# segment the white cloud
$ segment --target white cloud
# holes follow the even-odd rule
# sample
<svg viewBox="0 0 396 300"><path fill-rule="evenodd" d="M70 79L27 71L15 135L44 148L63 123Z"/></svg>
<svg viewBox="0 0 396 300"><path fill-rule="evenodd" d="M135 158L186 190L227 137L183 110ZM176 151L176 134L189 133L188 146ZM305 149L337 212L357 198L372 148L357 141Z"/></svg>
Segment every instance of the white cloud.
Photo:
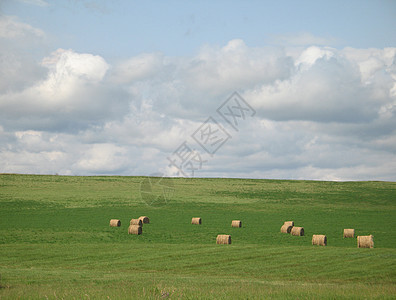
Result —
<svg viewBox="0 0 396 300"><path fill-rule="evenodd" d="M335 56L335 51L337 50L330 48L326 47L322 48L316 46L312 46L304 50L296 60L295 63L296 67L305 70L311 67L315 64L318 59L324 59L327 61L331 59L331 58Z"/></svg>
<svg viewBox="0 0 396 300"><path fill-rule="evenodd" d="M261 83L271 83L278 79L287 78L290 74L292 66L292 61L283 52L273 48L248 48L242 40L231 40L223 48L203 47L197 56L184 66L184 72L186 76L186 81L190 88L200 89L210 95L217 95L231 92L236 89L245 89Z"/></svg>
<svg viewBox="0 0 396 300"><path fill-rule="evenodd" d="M301 53L300 57L296 59L296 72L286 80L279 80L274 84L265 84L258 88L247 91L246 95L259 110L262 116L276 120L311 120L319 122L367 122L376 119L382 111L392 109L388 106L393 102L389 93L395 83L393 76L393 71L387 72L388 67L383 61L379 68L384 72L373 74L370 83L361 79L366 75L355 61L345 56L343 51L327 48L309 47Z"/></svg>
<svg viewBox="0 0 396 300"><path fill-rule="evenodd" d="M50 57L43 59L43 65L48 67L50 71L48 75L48 79L36 87L35 93L43 95L43 98L51 102L58 101L65 101L69 102L73 100L71 96L77 91L75 90L83 89L87 85L96 85L103 79L109 67L108 65L102 57L89 54L81 54L68 50L58 49ZM81 100L77 100L78 103L82 103Z"/></svg>
<svg viewBox="0 0 396 300"><path fill-rule="evenodd" d="M112 80L116 83L122 84L125 83L129 83L138 80L142 80L147 79L156 75L156 73L160 72L164 65L163 58L162 54L156 53L158 54L153 53L147 54L145 53L129 59L120 63L114 67Z"/></svg>
<svg viewBox="0 0 396 300"><path fill-rule="evenodd" d="M102 57L90 54L80 54L70 50L59 49L43 60L43 65L48 67L47 78L39 81L27 88L19 91L6 92L0 95L0 114L3 118L5 126L19 130L34 129L39 130L74 131L104 122L110 118L120 118L127 113L129 100L126 94L119 90L116 86L112 86L103 81L109 66Z"/></svg>
<svg viewBox="0 0 396 300"><path fill-rule="evenodd" d="M35 83L46 75L43 67L38 64L36 55L41 52L40 50L43 46L46 40L46 35L42 30L22 22L16 17L12 16L0 15L0 94L23 89Z"/></svg>
<svg viewBox="0 0 396 300"><path fill-rule="evenodd" d="M18 21L18 17L12 16L0 15L0 38L10 39L23 38L30 35L33 35L39 38L44 38L45 34L41 29L35 28L29 24Z"/></svg>
<svg viewBox="0 0 396 300"><path fill-rule="evenodd" d="M94 144L87 149L82 156L78 161L73 167L77 172L93 174L97 172L104 174L110 173L110 174L119 172L128 166L128 162L127 151L122 147L117 146L112 144Z"/></svg>
<svg viewBox="0 0 396 300"><path fill-rule="evenodd" d="M42 63L50 69L53 70L51 76L55 77L56 82L68 79L64 77L78 77L78 79L82 79L96 81L102 80L107 71L109 66L103 58L96 55L75 53L71 50L58 49L58 50L52 53L50 57L44 58Z"/></svg>
<svg viewBox="0 0 396 300"><path fill-rule="evenodd" d="M45 69L41 66L36 63L33 58L26 55L21 55L16 51L12 49L4 49L0 44L0 94L19 90L27 87L33 84L37 83L37 80L45 76Z"/></svg>
<svg viewBox="0 0 396 300"><path fill-rule="evenodd" d="M359 67L361 74L361 78L363 83L370 84L375 77L378 76L378 72L389 72L394 75L396 70L395 69L395 64L396 48L372 49L359 49L347 48L343 50L343 53L347 59L355 62Z"/></svg>
<svg viewBox="0 0 396 300"><path fill-rule="evenodd" d="M271 47L255 48L249 47L241 40L232 40L221 47L205 45L192 57L168 57L160 53L145 53L111 64L101 56L60 49L47 56L31 70L30 80L17 80L20 75L8 76L10 89L0 86L0 172L145 175L160 171L169 172L167 157L183 142L187 141L196 150L203 151L190 135L210 116L219 118L215 111L236 89L257 112L256 116L242 124L237 134L228 124L223 124L233 137L212 157L205 155L206 162L196 176L215 176L339 180L362 179L396 180L394 168L396 145L396 49L338 49L318 46L275 48ZM13 58L22 66L14 70L21 70L30 65L17 54Z"/></svg>

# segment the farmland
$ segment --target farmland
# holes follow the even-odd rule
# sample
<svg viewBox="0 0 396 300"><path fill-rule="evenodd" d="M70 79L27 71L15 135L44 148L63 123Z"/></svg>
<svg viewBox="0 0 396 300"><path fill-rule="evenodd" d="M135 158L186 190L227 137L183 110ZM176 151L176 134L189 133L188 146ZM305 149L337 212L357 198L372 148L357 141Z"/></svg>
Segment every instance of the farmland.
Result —
<svg viewBox="0 0 396 300"><path fill-rule="evenodd" d="M154 299L235 299L276 298L282 299L311 298L393 298L396 293L396 234L393 229L396 224L396 182L331 182L278 180L179 178L172 179L173 190L166 202L159 205L148 205L141 199L140 188L143 177L98 176L92 177L2 174L0 180L0 299L16 298L49 299L123 299L135 297ZM375 249L357 249L356 238L342 239L343 228L354 228L356 235L374 235ZM143 235L127 235L129 220L143 215L150 216L150 224L143 225ZM280 228L285 220L293 220L297 226L303 226L306 234L301 237L280 233ZM311 246L312 234L326 234L327 247ZM217 234L231 234L232 245L216 245ZM121 219L121 227L109 227L109 219ZM231 220L242 220L243 228L231 228ZM191 217L202 217L202 225L191 225Z"/></svg>

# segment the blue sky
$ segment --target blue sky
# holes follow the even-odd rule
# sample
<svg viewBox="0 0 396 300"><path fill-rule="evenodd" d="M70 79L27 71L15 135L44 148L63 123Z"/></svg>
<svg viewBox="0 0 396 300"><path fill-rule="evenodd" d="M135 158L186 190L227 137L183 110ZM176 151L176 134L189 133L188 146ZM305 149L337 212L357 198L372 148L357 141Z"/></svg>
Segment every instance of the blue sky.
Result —
<svg viewBox="0 0 396 300"><path fill-rule="evenodd" d="M144 52L152 52L159 51L167 55L185 55L194 54L203 44L222 45L233 39L243 39L248 46L257 47L287 43L286 38L310 34L320 40L327 41L327 45L339 48L348 46L357 48L388 47L396 44L396 2L392 1L49 1L47 5L42 1L7 1L3 4L2 13L18 16L21 20L45 31L48 35L48 47L72 48L76 51L94 53L111 58L126 57Z"/></svg>
<svg viewBox="0 0 396 300"><path fill-rule="evenodd" d="M82 0L58 1L36 0L0 1L0 173L22 173L84 175L146 175L159 172L172 176L267 178L334 180L396 180L396 30L396 1L106 1ZM211 153L196 140L203 126L222 126L223 140L217 142L222 147ZM217 112L221 108L238 107L241 102L251 114L242 115L240 110L238 127L232 126ZM184 145L185 154L195 161L171 163ZM244 101L229 98L236 90ZM187 169L194 162L195 169Z"/></svg>

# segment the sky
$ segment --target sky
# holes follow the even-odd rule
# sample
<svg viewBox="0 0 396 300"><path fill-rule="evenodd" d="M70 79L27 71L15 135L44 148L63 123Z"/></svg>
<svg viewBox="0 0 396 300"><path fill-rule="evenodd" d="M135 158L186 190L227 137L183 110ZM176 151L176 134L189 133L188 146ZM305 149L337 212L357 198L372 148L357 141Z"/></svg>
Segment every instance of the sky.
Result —
<svg viewBox="0 0 396 300"><path fill-rule="evenodd" d="M0 173L79 175L140 175L163 174L167 176L328 180L332 181L371 180L396 181L396 30L396 1L128 1L124 0L92 1L0 0Z"/></svg>

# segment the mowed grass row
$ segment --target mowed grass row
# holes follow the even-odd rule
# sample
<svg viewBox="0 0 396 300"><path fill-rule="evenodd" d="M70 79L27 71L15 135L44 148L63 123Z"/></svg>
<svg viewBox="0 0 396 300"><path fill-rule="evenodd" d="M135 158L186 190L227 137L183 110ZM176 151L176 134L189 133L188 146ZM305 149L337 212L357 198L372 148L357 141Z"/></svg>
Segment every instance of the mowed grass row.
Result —
<svg viewBox="0 0 396 300"><path fill-rule="evenodd" d="M82 244L77 247L70 245L15 245L2 248L2 253L7 256L24 255L24 261L9 259L3 262L6 269L4 273L10 288L2 291L6 295L25 295L37 296L33 292L52 297L54 292L58 295L81 296L85 294L102 298L111 295L116 299L131 293L142 296L145 291L154 295L156 289L176 292L176 294L191 297L202 295L210 299L212 295L232 297L235 292L235 283L239 288L240 297L246 296L253 297L270 295L268 288L275 294L292 296L307 294L326 296L357 296L378 295L382 297L391 296L395 291L392 269L384 265L384 261L389 255L388 251L377 249L357 252L358 249L341 249L296 247L244 246L231 245L226 247L195 245L153 245L141 248L122 244L116 244L107 248L100 244ZM354 295L363 285L366 295L361 292ZM122 290L127 287L121 294L117 294L117 289ZM103 294L97 294L96 289L102 290ZM296 287L298 294L292 293Z"/></svg>
<svg viewBox="0 0 396 300"><path fill-rule="evenodd" d="M180 204L174 203L160 209L131 207L65 208L50 208L10 210L2 207L2 213L0 243L4 244L24 242L29 243L84 243L88 242L119 243L158 243L181 244L187 243L206 244L214 244L217 234L230 234L232 238L232 244L239 245L247 244L296 246L311 245L312 234L326 234L328 239L328 246L356 248L356 239L342 239L343 228L354 227L357 235L374 234L376 248L396 248L396 238L395 233L387 227L394 223L394 211L379 212L363 211L357 215L352 215L342 210L324 212L317 209L301 209L283 213L267 211L247 211L238 205L228 205L222 204L220 209L208 204L197 206L193 204ZM143 225L143 235L136 237L131 237L127 233L130 218L136 218L143 214L150 215L150 224ZM304 226L306 236L298 237L280 233L281 221L293 218L297 226ZM194 226L190 224L192 216L201 216L203 224ZM121 227L109 227L110 218L117 218L121 220ZM232 219L241 219L243 224L242 228L231 228Z"/></svg>
<svg viewBox="0 0 396 300"><path fill-rule="evenodd" d="M0 297L46 298L53 297L127 298L134 295L146 298L258 298L263 296L278 298L315 297L333 298L392 297L396 292L396 236L392 229L395 222L395 183L373 182L336 183L330 182L222 179L173 179L174 191L166 206L148 207L140 197L139 188L143 178L135 177L75 177L19 175L0 175L0 264L1 282ZM356 249L356 239L342 239L343 228L355 228L357 235L373 234L375 238L375 249ZM148 214L151 223L143 226L143 236L132 236L127 234L129 219ZM278 232L284 220L294 220L296 225L305 227L306 237L295 237ZM327 234L328 247L315 247L311 245L312 234ZM232 234L232 245L215 245L216 234ZM122 226L118 228L109 228L110 218L121 218ZM232 219L242 219L243 228L231 228ZM202 217L203 225L190 225L191 217Z"/></svg>

